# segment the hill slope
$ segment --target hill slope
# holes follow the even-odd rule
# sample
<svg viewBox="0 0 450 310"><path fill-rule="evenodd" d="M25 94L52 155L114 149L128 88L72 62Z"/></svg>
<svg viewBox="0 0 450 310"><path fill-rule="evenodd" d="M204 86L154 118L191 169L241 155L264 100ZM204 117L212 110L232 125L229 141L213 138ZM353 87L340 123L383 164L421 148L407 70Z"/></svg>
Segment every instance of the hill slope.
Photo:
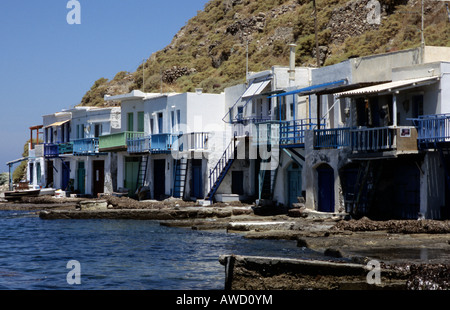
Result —
<svg viewBox="0 0 450 310"><path fill-rule="evenodd" d="M170 44L166 48L151 55L146 63L134 72L119 72L113 80L99 79L83 97L81 105L94 106L104 105L103 98L105 94L114 95L126 93L133 89L143 89L147 92L174 91L183 92L192 91L196 88L203 88L205 92L221 92L224 88L245 81L247 52L248 50L249 70L254 72L268 69L274 65L289 65L289 43L297 43L296 66L317 66L314 10L312 1L306 0L212 0L177 33ZM354 56L363 56L420 46L421 38L421 0L330 0L316 0L317 14L317 28L320 65L330 65ZM425 0L425 37L427 45L450 46L450 22L444 2ZM372 23L373 4L380 3L381 17L380 23Z"/></svg>

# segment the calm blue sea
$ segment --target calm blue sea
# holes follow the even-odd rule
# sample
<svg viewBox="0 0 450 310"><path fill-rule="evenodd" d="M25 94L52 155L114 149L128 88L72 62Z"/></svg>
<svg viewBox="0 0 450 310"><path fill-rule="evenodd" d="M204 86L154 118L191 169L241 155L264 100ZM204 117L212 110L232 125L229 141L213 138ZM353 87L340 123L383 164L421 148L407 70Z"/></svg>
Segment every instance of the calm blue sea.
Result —
<svg viewBox="0 0 450 310"><path fill-rule="evenodd" d="M66 220L44 221L34 214L27 212L0 211L0 290L10 289L15 290L208 290L224 289L224 267L218 261L219 256L225 254L307 258L321 258L321 255L304 248L298 248L295 241L248 240L237 234L228 234L223 231L194 231L190 229L164 227L153 221L91 220ZM72 270L67 268L67 263L72 260L79 261L81 268L81 285L71 285L67 283L67 274Z"/></svg>

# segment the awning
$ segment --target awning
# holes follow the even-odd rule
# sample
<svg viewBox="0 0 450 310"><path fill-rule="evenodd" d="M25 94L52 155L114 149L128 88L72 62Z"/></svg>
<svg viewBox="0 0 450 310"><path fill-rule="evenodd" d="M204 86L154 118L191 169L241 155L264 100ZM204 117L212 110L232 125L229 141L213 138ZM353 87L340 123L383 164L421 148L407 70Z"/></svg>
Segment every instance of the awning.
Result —
<svg viewBox="0 0 450 310"><path fill-rule="evenodd" d="M65 124L66 123L70 122L70 120L66 120L64 121L56 122L47 126L45 126L45 128L54 127L61 126Z"/></svg>
<svg viewBox="0 0 450 310"><path fill-rule="evenodd" d="M243 98L254 97L252 96L260 95L268 85L271 81L272 80L263 80L265 81L256 82L252 83L249 87L245 92L242 97Z"/></svg>
<svg viewBox="0 0 450 310"><path fill-rule="evenodd" d="M339 87L348 83L347 79L337 81L315 85L300 89L279 94L270 97L268 98L282 97L296 94L301 95L306 95L312 93L323 91L337 87Z"/></svg>
<svg viewBox="0 0 450 310"><path fill-rule="evenodd" d="M9 166L13 166L11 165L15 164L28 160L28 157L24 157L24 158L17 159L13 161L12 161L5 163Z"/></svg>
<svg viewBox="0 0 450 310"><path fill-rule="evenodd" d="M412 88L428 85L435 83L440 77L434 76L435 77L430 77L414 79L410 79L397 81L361 88L356 89L336 94L338 98L339 97L347 97L364 95L384 93L390 93L407 89Z"/></svg>

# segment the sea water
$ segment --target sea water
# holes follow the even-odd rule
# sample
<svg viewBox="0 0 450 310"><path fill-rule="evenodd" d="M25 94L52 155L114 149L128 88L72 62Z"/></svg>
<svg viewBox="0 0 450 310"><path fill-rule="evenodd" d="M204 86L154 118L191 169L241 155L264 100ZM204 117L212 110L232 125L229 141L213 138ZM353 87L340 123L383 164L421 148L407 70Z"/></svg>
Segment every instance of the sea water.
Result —
<svg viewBox="0 0 450 310"><path fill-rule="evenodd" d="M237 234L231 234L224 231L197 231L189 229L162 226L155 221L111 220L41 220L36 213L11 211L0 211L0 289L26 290L218 290L224 289L225 269L219 262L219 255L244 255L312 259L322 258L320 254L297 246L295 241L248 240ZM80 284L71 284L67 275L73 271L68 264L71 260L78 262Z"/></svg>

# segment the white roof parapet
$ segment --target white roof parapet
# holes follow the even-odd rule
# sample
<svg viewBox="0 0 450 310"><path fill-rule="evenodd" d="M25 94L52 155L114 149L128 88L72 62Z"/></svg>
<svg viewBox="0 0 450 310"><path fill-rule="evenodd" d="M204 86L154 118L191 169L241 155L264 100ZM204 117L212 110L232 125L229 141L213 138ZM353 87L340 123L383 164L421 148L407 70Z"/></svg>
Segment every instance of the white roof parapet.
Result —
<svg viewBox="0 0 450 310"><path fill-rule="evenodd" d="M114 96L106 95L104 96L104 100L107 101L121 101L130 100L143 99L148 95L139 90L134 90L130 92L131 93L120 95Z"/></svg>

